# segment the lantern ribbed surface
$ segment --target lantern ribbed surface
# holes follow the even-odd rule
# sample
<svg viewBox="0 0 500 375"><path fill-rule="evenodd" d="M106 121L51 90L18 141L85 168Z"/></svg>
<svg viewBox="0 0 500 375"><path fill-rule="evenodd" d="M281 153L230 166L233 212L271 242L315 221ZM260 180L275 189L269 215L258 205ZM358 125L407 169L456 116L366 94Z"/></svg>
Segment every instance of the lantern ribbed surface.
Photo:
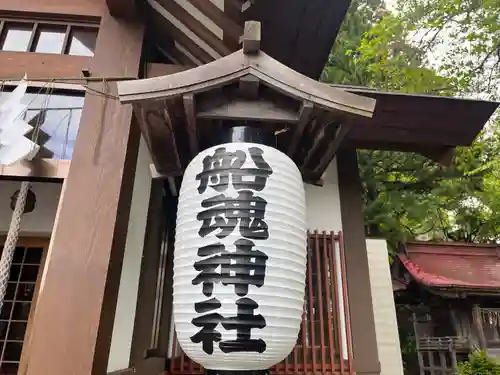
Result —
<svg viewBox="0 0 500 375"><path fill-rule="evenodd" d="M269 368L285 359L291 352L296 343L302 319L305 288L306 259L306 211L305 194L301 174L292 160L280 151L264 145L249 143L229 143L216 146L203 151L194 158L185 171L179 196L174 257L173 294L173 311L177 338L185 354L208 370L261 370Z"/></svg>

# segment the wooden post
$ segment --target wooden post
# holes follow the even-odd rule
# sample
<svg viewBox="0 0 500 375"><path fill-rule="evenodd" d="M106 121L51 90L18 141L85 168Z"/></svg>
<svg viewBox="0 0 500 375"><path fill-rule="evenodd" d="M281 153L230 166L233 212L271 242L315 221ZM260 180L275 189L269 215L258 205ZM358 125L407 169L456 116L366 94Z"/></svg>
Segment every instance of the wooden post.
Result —
<svg viewBox="0 0 500 375"><path fill-rule="evenodd" d="M414 330L414 334L416 343L417 357L419 366L420 374L420 375L424 375L424 367L423 354L421 350L420 351L420 346L419 339L420 339L418 331L418 322L416 313L412 312L412 321Z"/></svg>
<svg viewBox="0 0 500 375"><path fill-rule="evenodd" d="M482 350L487 349L487 344L484 332L483 322L482 320L480 306L476 304L473 307L472 311L473 321L473 326L474 326L476 331L477 331L479 341L480 349Z"/></svg>
<svg viewBox="0 0 500 375"><path fill-rule="evenodd" d="M458 369L457 359L456 352L455 348L452 348L450 352L451 356L452 370L454 375L456 373Z"/></svg>
<svg viewBox="0 0 500 375"><path fill-rule="evenodd" d="M359 177L356 150L352 149L343 149L338 154L338 173L342 226L345 254L347 286L349 302L349 311L351 324L354 366L354 371L358 374L369 375L380 374L381 368L379 360L375 328L374 314L370 284L368 259L364 229L361 183Z"/></svg>
<svg viewBox="0 0 500 375"><path fill-rule="evenodd" d="M88 91L86 98L76 144L65 188L51 240L39 296L34 314L33 329L29 339L25 361L20 367L26 369L23 375L75 375L106 374L115 311L129 216L134 175L140 136L138 127L132 123L132 108L122 105L115 99ZM95 52L90 71L99 76L136 76L139 71L144 29L143 23L123 22L104 13L102 19ZM108 85L92 84L92 89L101 91ZM116 86L109 84L111 94L115 96Z"/></svg>

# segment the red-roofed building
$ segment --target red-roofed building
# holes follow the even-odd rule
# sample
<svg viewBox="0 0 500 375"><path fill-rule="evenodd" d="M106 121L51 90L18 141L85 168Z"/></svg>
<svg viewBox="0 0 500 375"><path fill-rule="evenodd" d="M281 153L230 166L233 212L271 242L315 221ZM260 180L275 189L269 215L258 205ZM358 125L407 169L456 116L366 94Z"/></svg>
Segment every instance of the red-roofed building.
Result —
<svg viewBox="0 0 500 375"><path fill-rule="evenodd" d="M392 268L393 284L396 304L403 304L410 307L417 345L420 373L425 374L432 367L442 368L447 373L453 373L457 360L462 358L475 348L487 349L493 353L500 348L500 256L500 247L496 245L487 245L456 243L409 242L400 248Z"/></svg>

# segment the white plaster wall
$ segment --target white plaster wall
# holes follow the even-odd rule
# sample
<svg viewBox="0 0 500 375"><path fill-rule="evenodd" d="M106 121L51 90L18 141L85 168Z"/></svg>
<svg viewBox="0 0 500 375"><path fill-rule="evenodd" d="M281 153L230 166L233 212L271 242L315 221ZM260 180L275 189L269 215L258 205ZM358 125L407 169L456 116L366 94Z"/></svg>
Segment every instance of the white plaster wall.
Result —
<svg viewBox="0 0 500 375"><path fill-rule="evenodd" d="M53 226L62 187L62 183L32 183L32 190L36 195L36 205L34 211L23 215L21 222L21 235L46 236L50 236ZM20 182L10 181L0 181L0 234L6 234L9 228L12 215L12 211L10 207L10 199L13 193L17 191L20 187Z"/></svg>
<svg viewBox="0 0 500 375"><path fill-rule="evenodd" d="M403 375L403 368L398 331L397 320L389 265L387 244L385 240L371 239L366 240L368 256L370 280L374 313L376 334L377 342L378 346L379 360L381 364L381 374L388 375Z"/></svg>
<svg viewBox="0 0 500 375"><path fill-rule="evenodd" d="M326 170L324 177L324 187L313 186L309 184L305 184L306 199L307 205L307 222L309 230L328 231L326 232L334 231L336 232L341 231L342 227L340 209L340 202L338 184L337 163L335 158Z"/></svg>
<svg viewBox="0 0 500 375"><path fill-rule="evenodd" d="M141 137L138 159L134 184L132 201L121 277L114 325L108 367L108 372L115 371L128 368L135 317L141 264L150 194L151 184L151 176L149 167L151 160L146 144Z"/></svg>

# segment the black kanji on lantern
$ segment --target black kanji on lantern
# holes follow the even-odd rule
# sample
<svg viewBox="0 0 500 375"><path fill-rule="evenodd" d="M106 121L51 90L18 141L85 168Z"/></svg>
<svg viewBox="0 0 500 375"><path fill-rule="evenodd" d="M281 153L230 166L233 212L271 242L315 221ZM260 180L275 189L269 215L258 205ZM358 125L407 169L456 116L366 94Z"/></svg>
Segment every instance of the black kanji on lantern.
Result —
<svg viewBox="0 0 500 375"><path fill-rule="evenodd" d="M251 159L257 168L242 168L246 160L246 155L245 151L239 150L232 152L227 151L225 147L220 147L215 150L214 155L207 155L203 160L203 171L196 176L196 180L200 181L198 188L198 193L203 194L209 186L218 192L224 191L228 188L231 176L233 186L236 190L245 189L260 191L264 189L268 178L273 172L270 166L263 158L263 150L257 147L252 147L248 149Z"/></svg>
<svg viewBox="0 0 500 375"><path fill-rule="evenodd" d="M215 310L221 307L221 305L220 301L216 298L211 298L211 299L200 302L196 302L195 305L195 311L198 313L204 313L210 311Z"/></svg>
<svg viewBox="0 0 500 375"><path fill-rule="evenodd" d="M225 318L222 322L223 327L227 330L236 330L236 340L231 340L221 341L219 345L220 349L225 353L238 352L254 352L263 353L266 349L266 344L264 340L260 339L251 339L251 329L261 329L267 326L265 319L262 315L254 315L254 310L259 307L258 303L249 298L241 298L236 301L237 309L237 316L233 317Z"/></svg>
<svg viewBox="0 0 500 375"><path fill-rule="evenodd" d="M251 339L251 329L261 329L267 326L265 319L262 315L255 315L254 312L259 306L256 302L249 298L241 298L236 301L237 309L237 315L233 317L229 317L225 318L220 314L212 312L192 319L192 324L201 328L196 334L191 337L192 343L202 343L202 347L205 353L213 355L214 343L219 342L219 347L224 353L239 352L254 352L263 353L266 349L266 344L264 340L260 339ZM221 341L221 334L216 328L220 323L227 330L236 330L236 340L229 340ZM214 298L205 302L209 303L203 308L199 308L205 312L211 311L220 307L220 303ZM201 302L195 305L200 306Z"/></svg>
<svg viewBox="0 0 500 375"><path fill-rule="evenodd" d="M193 285L203 284L203 292L207 297L212 295L215 282L225 285L234 285L235 293L240 297L248 294L249 285L254 285L260 287L264 284L267 256L266 254L253 248L255 245L252 241L245 239L239 239L234 243L236 251L227 251L224 245L219 243L203 247L198 250L198 255L206 258L199 261L195 262L194 267L199 273L192 281ZM215 271L219 268L220 272Z"/></svg>
<svg viewBox="0 0 500 375"><path fill-rule="evenodd" d="M198 190L199 194L205 193L208 186L220 194L202 200L201 206L205 209L197 215L197 219L203 223L197 234L203 238L213 233L217 238L222 239L233 233L237 226L242 237L234 242L234 249L228 249L221 243L214 243L199 248L197 253L202 259L194 263L194 268L200 273L191 281L193 285L203 284L202 291L205 296L212 297L214 285L220 283L225 286L234 286L235 294L240 297L247 296L250 284L261 288L264 284L268 255L255 248L255 243L251 240L266 240L269 236L267 223L264 221L267 203L265 199L254 195L254 191L261 191L265 188L268 178L273 172L263 157L263 150L255 146L247 149L256 168L242 168L248 158L246 152L241 150L230 152L223 147L218 147L213 154L206 156L203 161L203 170L195 177L199 182ZM250 298L239 298L236 302L238 315L231 317L224 317L215 311L221 307L221 303L217 298L213 297L206 300L195 303L195 311L199 314L204 314L192 319L192 324L201 329L190 338L193 343L202 343L203 352L213 355L214 343L219 343L219 347L223 353L238 352L254 352L263 353L266 349L266 343L261 339L251 339L251 329L263 329L266 325L265 317L253 314L260 305ZM222 334L216 329L220 323L225 330L236 330L236 339L222 341ZM224 192L228 189L230 182L237 192L237 196L227 196Z"/></svg>
<svg viewBox="0 0 500 375"><path fill-rule="evenodd" d="M222 194L206 199L202 201L202 207L209 209L198 213L197 219L203 222L201 227L198 233L202 238L213 232L219 230L216 236L221 239L226 237L231 234L239 223L240 234L245 238L259 240L264 240L269 237L268 226L264 220L267 202L265 199L254 195L253 191L244 190L238 192L238 197L228 197Z"/></svg>
<svg viewBox="0 0 500 375"><path fill-rule="evenodd" d="M223 321L223 316L217 313L212 313L204 315L192 319L192 324L196 326L202 328L190 338L193 343L202 343L202 347L204 352L208 354L213 354L214 347L214 343L221 341L221 333L215 329L217 328L217 325Z"/></svg>

